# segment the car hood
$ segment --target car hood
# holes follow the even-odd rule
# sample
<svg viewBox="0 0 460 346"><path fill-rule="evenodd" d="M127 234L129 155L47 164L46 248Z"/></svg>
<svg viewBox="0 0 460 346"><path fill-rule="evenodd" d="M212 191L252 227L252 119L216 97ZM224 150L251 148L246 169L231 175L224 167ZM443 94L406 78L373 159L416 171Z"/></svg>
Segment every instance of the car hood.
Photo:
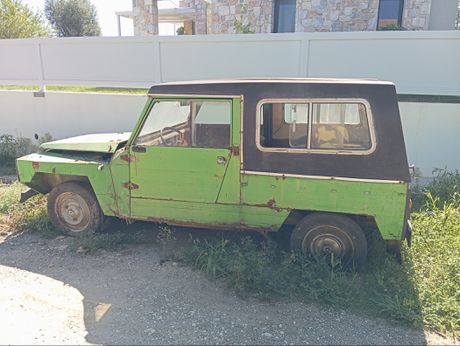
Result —
<svg viewBox="0 0 460 346"><path fill-rule="evenodd" d="M78 136L50 142L44 143L40 146L41 149L47 151L55 150L87 152L114 153L118 148L120 144L127 141L132 133L129 132L125 132L121 133L94 134Z"/></svg>

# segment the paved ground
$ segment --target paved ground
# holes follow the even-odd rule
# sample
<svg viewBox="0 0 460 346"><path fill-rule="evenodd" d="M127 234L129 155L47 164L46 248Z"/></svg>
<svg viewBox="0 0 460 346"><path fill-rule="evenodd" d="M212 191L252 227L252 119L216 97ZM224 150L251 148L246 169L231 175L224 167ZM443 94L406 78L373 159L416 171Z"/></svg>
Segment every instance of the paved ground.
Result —
<svg viewBox="0 0 460 346"><path fill-rule="evenodd" d="M291 303L268 304L254 300L242 300L217 283L209 282L202 274L173 262L167 262L160 265L159 249L154 245L131 246L115 252L100 251L92 255L78 254L68 246L70 239L61 237L53 240L45 240L33 235L26 234L4 240L0 245L0 321L1 325L0 344L36 343L45 344L288 344L425 344L427 339L422 330L406 329L377 319L373 319L311 305ZM443 339L429 339L435 343L445 342Z"/></svg>

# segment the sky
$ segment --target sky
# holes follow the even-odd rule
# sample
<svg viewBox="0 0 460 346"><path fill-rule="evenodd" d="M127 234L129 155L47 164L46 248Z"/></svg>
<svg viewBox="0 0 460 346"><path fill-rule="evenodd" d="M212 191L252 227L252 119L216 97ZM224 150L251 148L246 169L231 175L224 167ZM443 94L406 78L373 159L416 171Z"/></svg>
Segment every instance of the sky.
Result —
<svg viewBox="0 0 460 346"><path fill-rule="evenodd" d="M115 13L117 11L121 11L132 10L132 0L90 0L96 7L98 15L99 23L101 27L103 36L118 36L118 30L117 19ZM133 24L131 19L125 18L121 18L122 36L133 36ZM45 0L22 0L22 3L26 4L33 9L43 12ZM159 29L161 35L173 35L175 32L175 28L173 24L160 24ZM158 8L166 8L177 7L179 0L163 0L158 3Z"/></svg>

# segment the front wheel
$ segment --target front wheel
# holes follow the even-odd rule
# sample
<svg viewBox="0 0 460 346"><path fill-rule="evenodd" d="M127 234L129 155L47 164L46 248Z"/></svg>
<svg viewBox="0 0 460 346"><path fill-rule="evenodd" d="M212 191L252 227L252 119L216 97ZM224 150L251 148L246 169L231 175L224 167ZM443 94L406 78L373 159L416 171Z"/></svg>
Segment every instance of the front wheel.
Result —
<svg viewBox="0 0 460 346"><path fill-rule="evenodd" d="M56 186L51 192L48 198L48 214L53 225L63 233L67 235L80 237L94 233L100 229L104 221L104 216L94 195L90 188L83 184L75 182L67 182Z"/></svg>
<svg viewBox="0 0 460 346"><path fill-rule="evenodd" d="M346 216L337 214L317 213L313 213L303 218L295 227L291 236L291 250L300 250L305 254L309 254L315 257L327 256L336 263L339 262L344 267L350 267L359 270L365 262L367 255L367 242L361 227L353 220Z"/></svg>

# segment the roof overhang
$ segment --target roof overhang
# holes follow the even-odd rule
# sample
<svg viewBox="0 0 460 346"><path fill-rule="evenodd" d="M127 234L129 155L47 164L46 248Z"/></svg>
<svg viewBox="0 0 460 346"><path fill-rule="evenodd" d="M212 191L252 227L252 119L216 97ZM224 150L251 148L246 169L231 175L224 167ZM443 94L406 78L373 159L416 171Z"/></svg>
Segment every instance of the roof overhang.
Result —
<svg viewBox="0 0 460 346"><path fill-rule="evenodd" d="M195 11L193 8L183 7L178 8L171 8L159 9L159 23L181 23L185 21L193 20L195 16ZM133 19L133 11L118 11L114 13L118 16Z"/></svg>

